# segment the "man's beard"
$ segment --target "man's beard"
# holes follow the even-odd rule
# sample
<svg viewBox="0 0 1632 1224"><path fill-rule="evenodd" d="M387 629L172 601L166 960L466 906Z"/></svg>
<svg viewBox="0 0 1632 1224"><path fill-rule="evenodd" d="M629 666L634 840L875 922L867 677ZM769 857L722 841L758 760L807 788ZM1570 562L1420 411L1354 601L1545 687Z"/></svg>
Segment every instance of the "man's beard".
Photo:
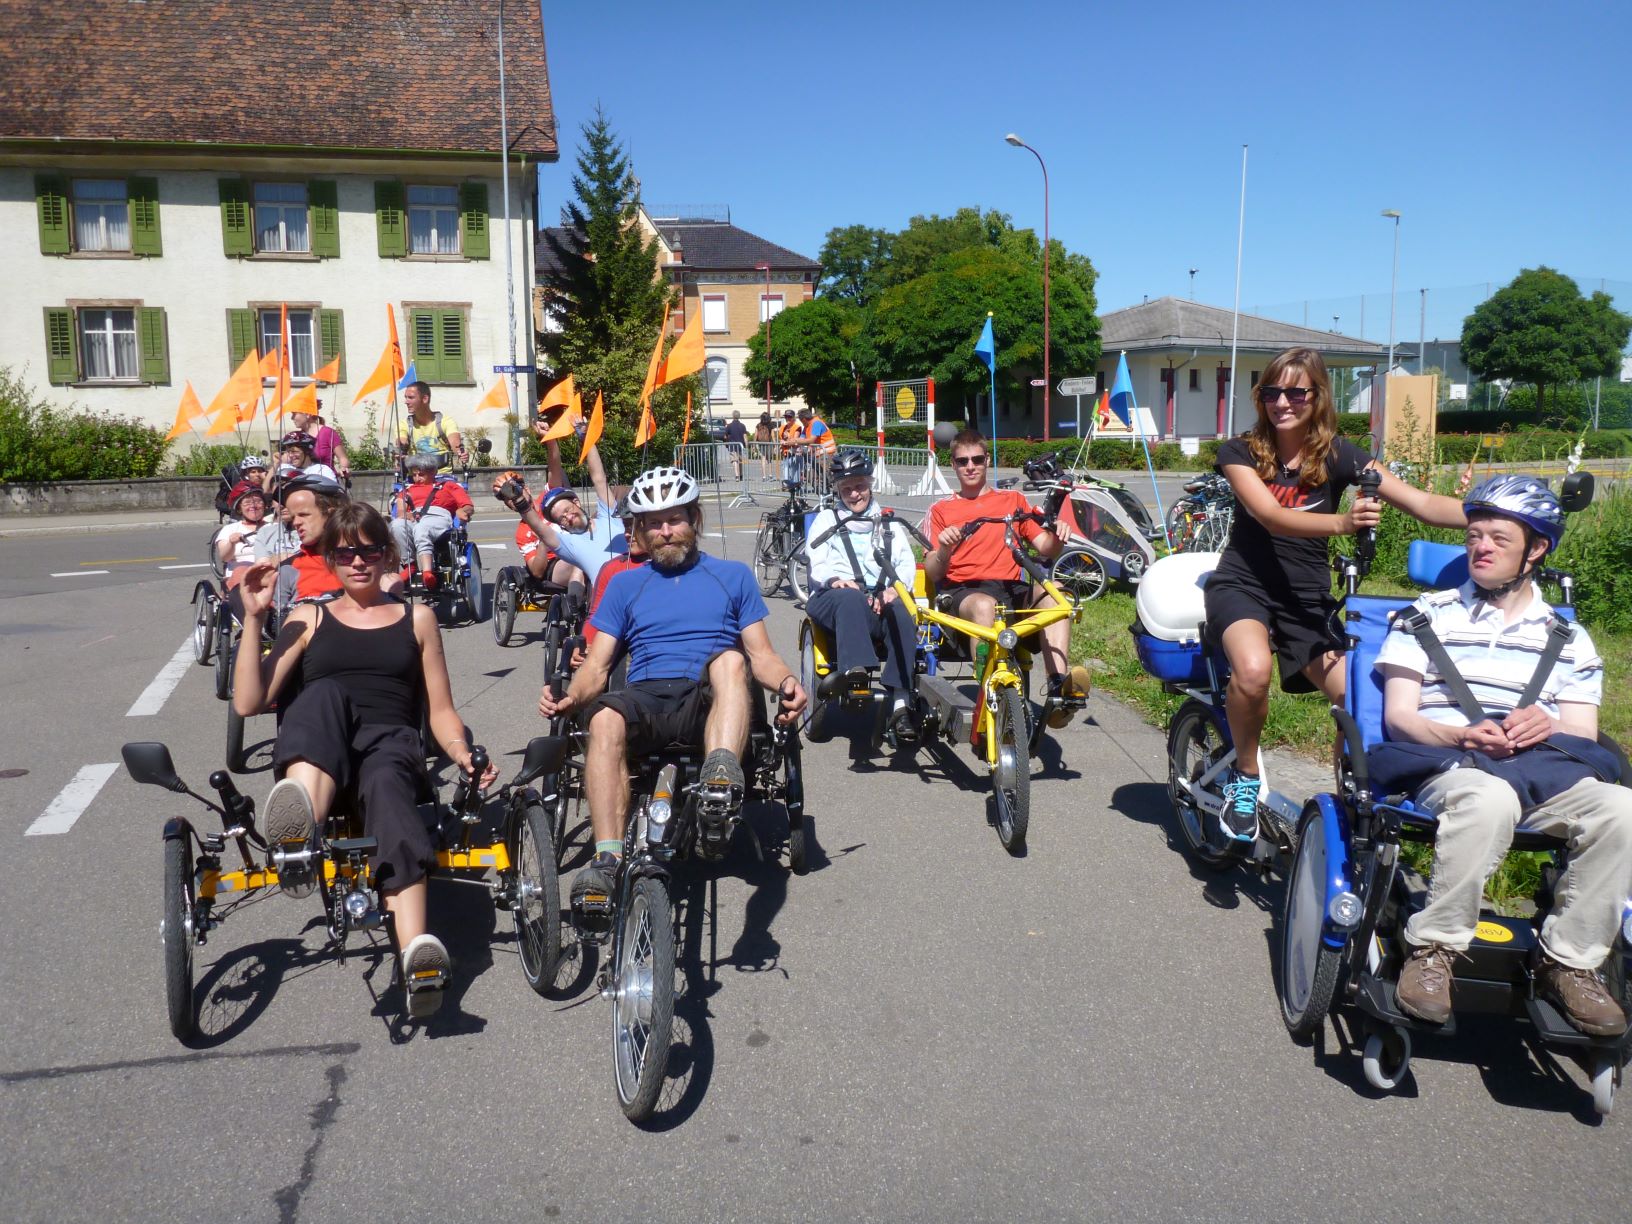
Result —
<svg viewBox="0 0 1632 1224"><path fill-rule="evenodd" d="M651 538L646 539L647 552L654 566L665 569L678 569L688 565L698 552L696 532L688 527L684 537L672 540L668 543L661 543Z"/></svg>

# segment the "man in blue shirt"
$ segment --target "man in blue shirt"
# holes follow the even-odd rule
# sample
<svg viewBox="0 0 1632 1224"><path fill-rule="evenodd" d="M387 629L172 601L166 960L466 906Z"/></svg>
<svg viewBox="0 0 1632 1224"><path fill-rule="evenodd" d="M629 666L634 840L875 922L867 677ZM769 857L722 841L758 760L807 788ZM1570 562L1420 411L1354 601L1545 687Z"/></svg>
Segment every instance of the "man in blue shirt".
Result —
<svg viewBox="0 0 1632 1224"><path fill-rule="evenodd" d="M747 565L708 556L697 548L701 516L697 481L679 468L661 467L640 474L627 499L637 538L651 562L613 577L591 621L597 632L567 692L558 696L546 685L538 707L545 718L579 711L588 731L585 782L596 846L595 859L579 874L572 891L573 908L586 915L608 914L630 798L628 754L701 741L706 754L701 775L702 853L721 854L738 817L744 786L741 758L747 744L751 712L749 678L779 695L783 723L799 716L807 697L793 672L772 647L765 623L769 613ZM622 648L629 651L626 687L606 693L609 674Z"/></svg>

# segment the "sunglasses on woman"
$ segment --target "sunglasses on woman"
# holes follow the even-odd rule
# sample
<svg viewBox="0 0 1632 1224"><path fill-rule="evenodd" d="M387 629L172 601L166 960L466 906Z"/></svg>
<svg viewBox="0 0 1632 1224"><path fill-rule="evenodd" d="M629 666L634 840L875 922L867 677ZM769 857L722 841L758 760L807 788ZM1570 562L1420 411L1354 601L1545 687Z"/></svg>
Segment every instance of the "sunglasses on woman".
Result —
<svg viewBox="0 0 1632 1224"><path fill-rule="evenodd" d="M1260 399L1267 404L1273 404L1283 394L1290 404L1296 406L1304 404L1314 395L1313 388L1301 387L1283 387L1272 385L1265 385L1259 388Z"/></svg>
<svg viewBox="0 0 1632 1224"><path fill-rule="evenodd" d="M366 564L374 564L383 560L387 550L385 545L372 544L355 547L343 546L335 548L333 554L336 565L349 565L359 558Z"/></svg>

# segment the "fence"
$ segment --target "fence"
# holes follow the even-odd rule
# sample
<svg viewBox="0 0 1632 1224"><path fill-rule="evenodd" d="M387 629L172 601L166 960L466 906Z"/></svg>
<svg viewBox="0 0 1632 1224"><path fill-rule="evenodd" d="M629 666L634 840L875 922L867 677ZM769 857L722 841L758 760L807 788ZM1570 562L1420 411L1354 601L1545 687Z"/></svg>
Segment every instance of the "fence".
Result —
<svg viewBox="0 0 1632 1224"><path fill-rule="evenodd" d="M830 492L827 461L817 452L806 451L784 457L778 443L747 442L739 449L723 442L695 443L676 448L673 462L705 485L718 484L733 496L733 505L758 503L761 498L780 500L783 480L800 479L806 492L822 496ZM875 463L874 486L879 493L926 496L950 493L950 488L931 451L913 448L885 447L868 449Z"/></svg>

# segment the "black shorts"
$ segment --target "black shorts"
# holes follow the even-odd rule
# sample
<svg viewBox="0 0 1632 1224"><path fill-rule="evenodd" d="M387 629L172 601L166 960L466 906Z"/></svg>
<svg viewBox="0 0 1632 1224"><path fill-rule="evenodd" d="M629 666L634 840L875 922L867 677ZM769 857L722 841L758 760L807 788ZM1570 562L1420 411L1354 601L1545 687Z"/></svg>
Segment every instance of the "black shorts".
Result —
<svg viewBox="0 0 1632 1224"><path fill-rule="evenodd" d="M1229 625L1242 620L1253 620L1267 627L1278 665L1282 690L1290 694L1314 692L1317 687L1303 673L1303 669L1327 652L1343 653L1347 647L1343 638L1334 634L1332 624L1337 605L1329 593L1313 593L1303 600L1279 598L1264 589L1229 578L1214 577L1209 579L1204 588L1207 634L1222 647L1222 635Z"/></svg>
<svg viewBox="0 0 1632 1224"><path fill-rule="evenodd" d="M1032 585L1025 581L1008 581L984 580L970 583L948 584L937 589L936 598L937 605L941 610L967 620L958 609L969 594L978 593L989 595L1001 606L1013 610L1024 610L1032 605Z"/></svg>
<svg viewBox="0 0 1632 1224"><path fill-rule="evenodd" d="M672 745L700 748L712 697L711 686L706 678L700 681L687 679L644 680L601 695L585 712L584 727L602 707L616 710L624 719L627 729L627 748L631 755L658 752Z"/></svg>

